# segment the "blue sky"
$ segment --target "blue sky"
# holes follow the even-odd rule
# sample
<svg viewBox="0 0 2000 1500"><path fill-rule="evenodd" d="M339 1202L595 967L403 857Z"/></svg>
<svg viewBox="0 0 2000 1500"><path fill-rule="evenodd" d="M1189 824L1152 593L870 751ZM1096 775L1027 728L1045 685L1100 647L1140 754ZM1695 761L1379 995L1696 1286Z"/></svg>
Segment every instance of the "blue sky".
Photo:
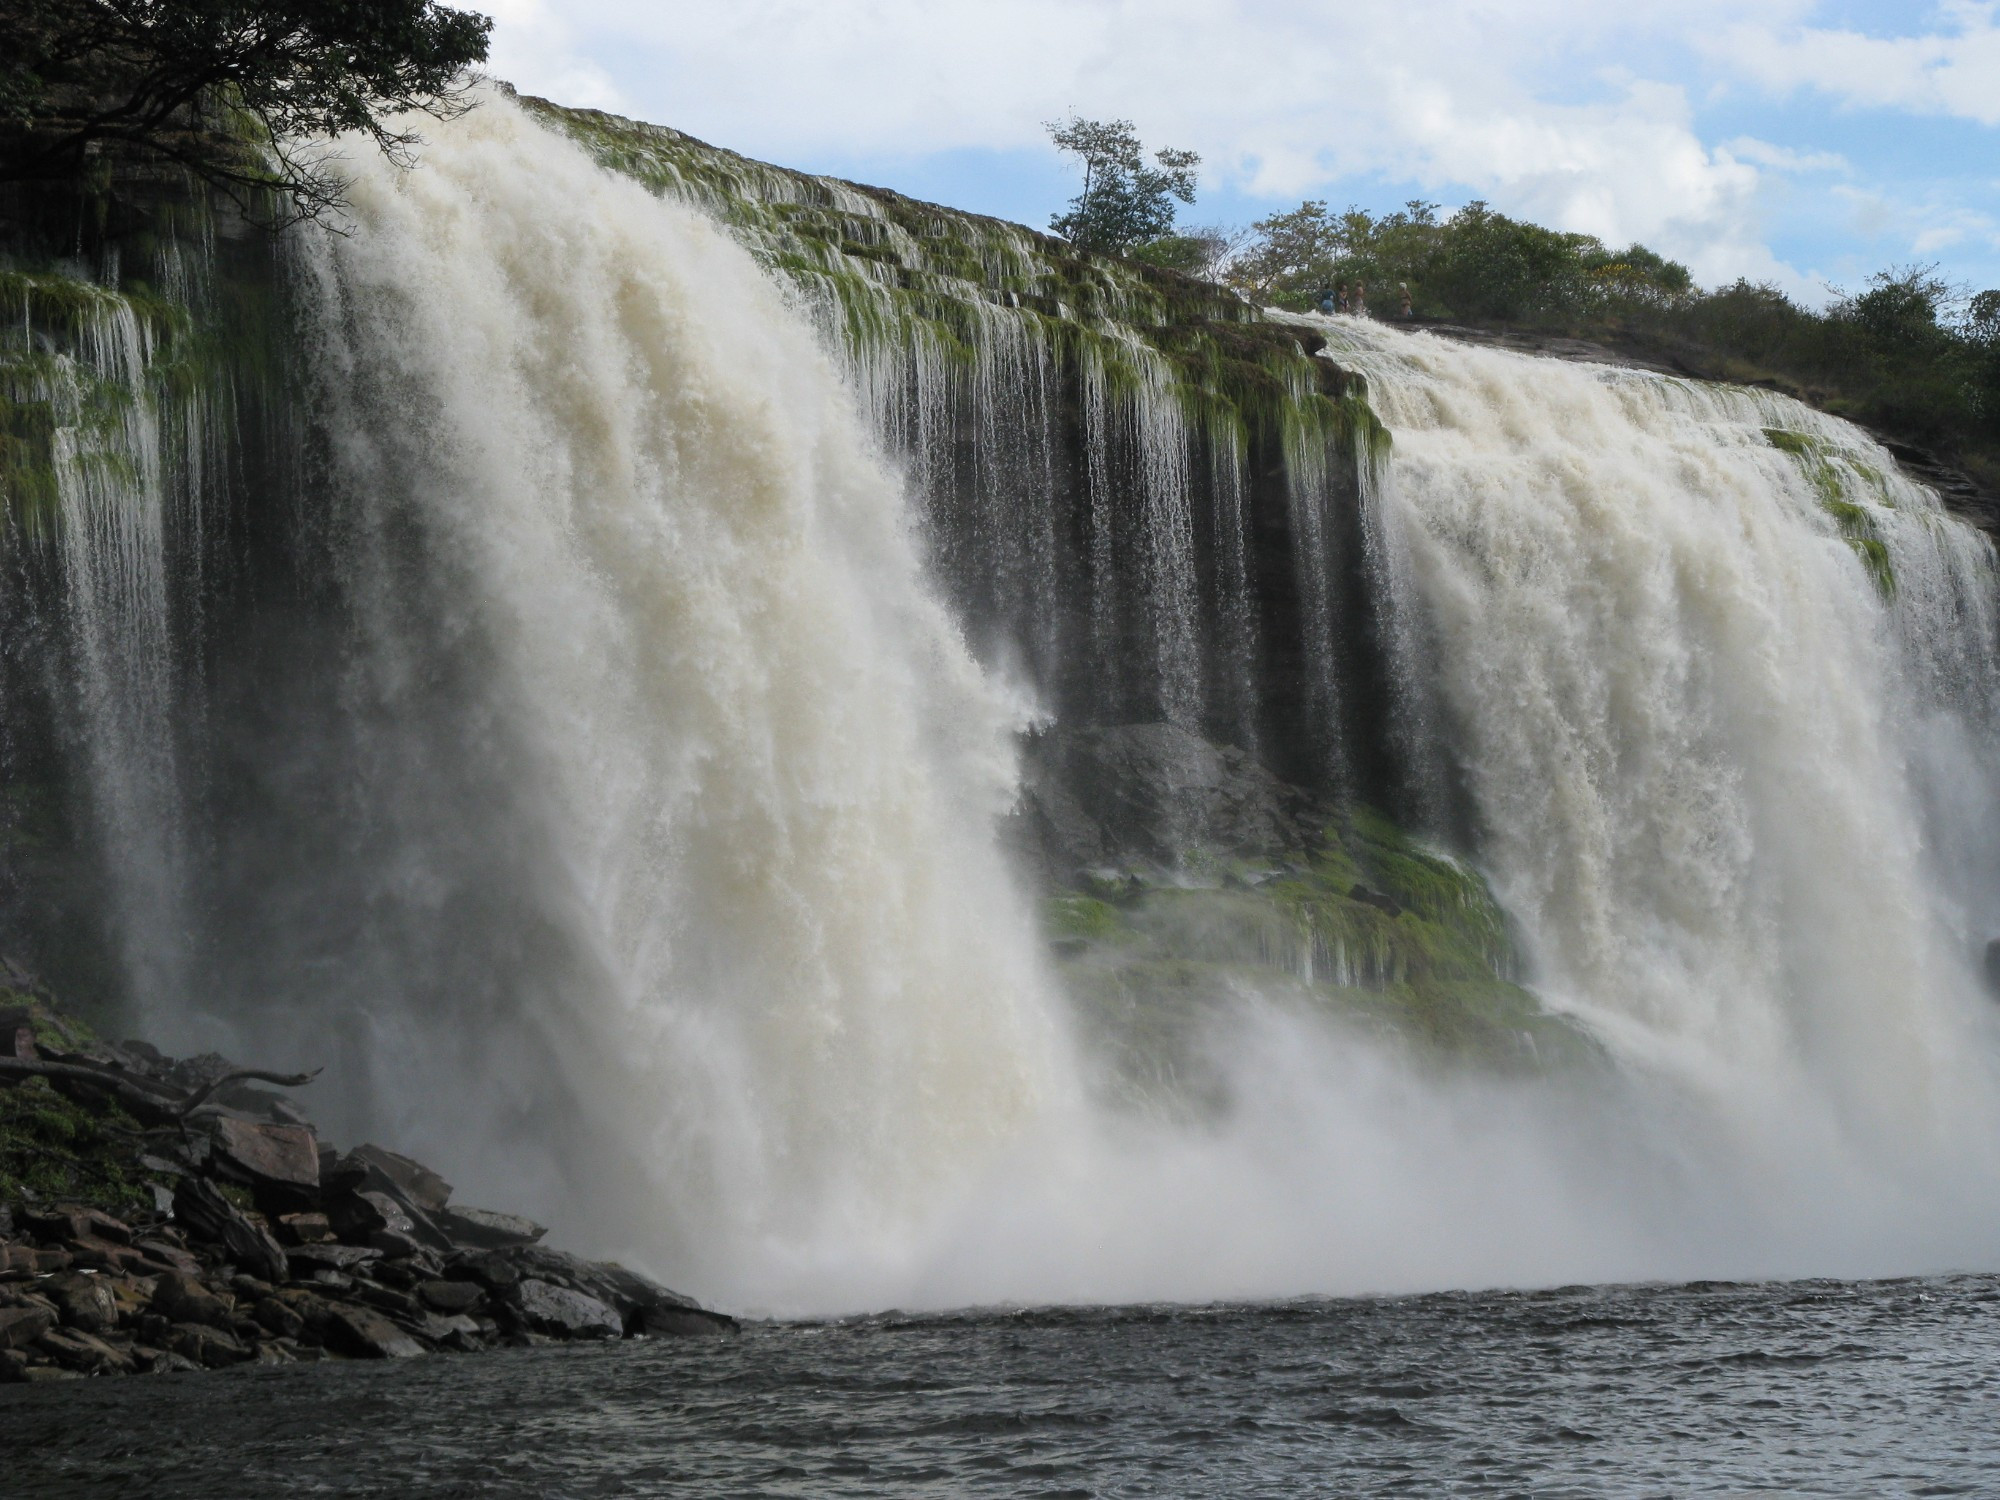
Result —
<svg viewBox="0 0 2000 1500"><path fill-rule="evenodd" d="M1075 190L1072 171L1047 144L1042 122L1069 113L1133 119L1147 142L1202 152L1202 197L1183 219L1236 226L1313 197L1385 210L1415 196L1452 206L1480 197L1507 212L1622 243L1637 239L1687 262L1705 284L1748 275L1813 301L1893 263L1932 262L1974 289L2000 285L2000 2L1886 3L1881 0L967 0L741 0L698 6L635 0L488 0L496 24L493 70L530 92L665 123L756 157L849 177L1041 227Z"/></svg>

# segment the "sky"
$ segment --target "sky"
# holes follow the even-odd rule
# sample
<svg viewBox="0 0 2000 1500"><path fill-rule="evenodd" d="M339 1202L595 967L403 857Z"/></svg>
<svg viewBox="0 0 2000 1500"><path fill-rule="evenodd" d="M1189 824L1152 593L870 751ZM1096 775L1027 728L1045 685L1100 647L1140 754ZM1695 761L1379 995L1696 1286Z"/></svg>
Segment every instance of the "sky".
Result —
<svg viewBox="0 0 2000 1500"><path fill-rule="evenodd" d="M732 0L676 5L642 0L462 0L495 16L491 71L529 93L669 125L748 155L1043 227L1077 189L1077 170L1050 146L1044 122L1071 115L1132 120L1146 143L1201 153L1201 194L1182 222L1239 227L1312 198L1384 212L1417 197L1450 208L1481 198L1502 212L1622 245L1637 240L1686 263L1704 285L1747 277L1816 303L1884 268L1931 262L1971 289L2000 286L2000 0L1076 0Z"/></svg>

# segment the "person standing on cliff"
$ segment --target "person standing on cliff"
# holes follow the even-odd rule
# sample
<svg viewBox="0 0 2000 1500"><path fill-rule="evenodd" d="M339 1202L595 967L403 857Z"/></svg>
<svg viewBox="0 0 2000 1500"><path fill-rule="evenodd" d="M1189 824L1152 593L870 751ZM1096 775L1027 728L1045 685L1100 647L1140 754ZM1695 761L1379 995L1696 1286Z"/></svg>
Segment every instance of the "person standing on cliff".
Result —
<svg viewBox="0 0 2000 1500"><path fill-rule="evenodd" d="M1365 292L1365 283L1357 281L1354 286L1350 302L1349 310L1354 316L1361 317L1367 316Z"/></svg>
<svg viewBox="0 0 2000 1500"><path fill-rule="evenodd" d="M1334 312L1344 314L1348 311L1348 295L1346 283L1343 281L1336 284L1336 288L1334 296Z"/></svg>
<svg viewBox="0 0 2000 1500"><path fill-rule="evenodd" d="M1337 304L1334 289L1322 287L1318 301L1318 307L1323 315L1331 315L1337 310Z"/></svg>
<svg viewBox="0 0 2000 1500"><path fill-rule="evenodd" d="M1399 284L1400 302L1400 318L1406 321L1413 318L1413 301L1406 281Z"/></svg>

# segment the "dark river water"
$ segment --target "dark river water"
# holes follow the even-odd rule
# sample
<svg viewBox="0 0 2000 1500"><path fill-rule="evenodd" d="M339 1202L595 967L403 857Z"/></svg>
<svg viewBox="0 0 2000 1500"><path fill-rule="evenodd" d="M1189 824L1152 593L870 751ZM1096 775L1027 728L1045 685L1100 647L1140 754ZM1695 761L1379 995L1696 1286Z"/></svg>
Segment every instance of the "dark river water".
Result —
<svg viewBox="0 0 2000 1500"><path fill-rule="evenodd" d="M0 1492L10 1497L238 1497L957 1496L1371 1496L2000 1495L2000 1276L1889 1281L1600 1288L1212 1307L1029 1311L755 1326L731 1343L653 1343L0 1388Z"/></svg>

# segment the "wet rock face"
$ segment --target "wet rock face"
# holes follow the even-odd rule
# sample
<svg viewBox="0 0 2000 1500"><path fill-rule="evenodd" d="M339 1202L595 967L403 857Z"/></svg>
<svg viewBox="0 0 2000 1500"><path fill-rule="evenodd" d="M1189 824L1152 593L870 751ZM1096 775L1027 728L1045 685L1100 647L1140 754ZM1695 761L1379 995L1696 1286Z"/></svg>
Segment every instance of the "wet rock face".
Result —
<svg viewBox="0 0 2000 1500"><path fill-rule="evenodd" d="M1248 753L1167 723L1144 723L1101 728L1056 728L1031 738L1024 751L1022 800L1013 831L1017 845L1053 886L1072 885L1088 872L1142 862L1172 870L1195 854L1231 855L1260 854L1295 846L1299 841L1298 822L1309 806L1305 794L1283 783Z"/></svg>
<svg viewBox="0 0 2000 1500"><path fill-rule="evenodd" d="M544 1227L518 1216L451 1203L451 1185L423 1164L373 1144L342 1154L323 1143L292 1100L228 1082L236 1066L218 1056L178 1062L139 1042L57 1054L74 1069L76 1107L111 1112L143 1082L146 1102L175 1123L137 1131L127 1116L105 1139L118 1160L89 1164L134 1204L113 1214L98 1203L0 1199L0 1383L193 1370L334 1358L383 1359L561 1340L731 1333L736 1323L630 1270L543 1247ZM0 1073L0 1089L50 1086L17 1070Z"/></svg>
<svg viewBox="0 0 2000 1500"><path fill-rule="evenodd" d="M624 1321L614 1309L588 1294L536 1279L524 1279L515 1290L512 1302L526 1327L535 1333L564 1338L617 1338L624 1334Z"/></svg>

